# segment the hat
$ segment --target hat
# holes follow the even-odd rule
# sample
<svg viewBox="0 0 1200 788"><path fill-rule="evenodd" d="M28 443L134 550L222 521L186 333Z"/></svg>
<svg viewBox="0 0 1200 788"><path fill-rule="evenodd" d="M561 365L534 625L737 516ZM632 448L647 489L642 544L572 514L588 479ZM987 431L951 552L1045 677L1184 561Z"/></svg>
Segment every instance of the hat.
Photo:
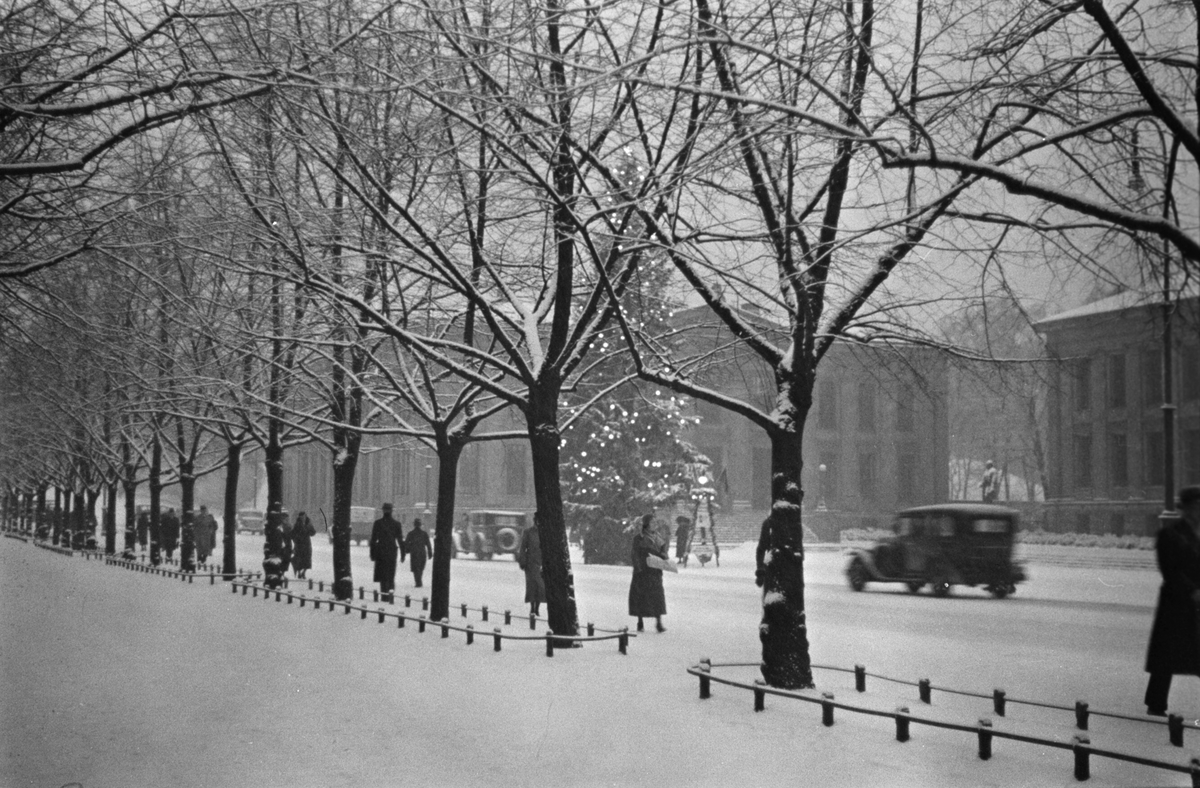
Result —
<svg viewBox="0 0 1200 788"><path fill-rule="evenodd" d="M1178 502L1180 507L1200 502L1200 486L1194 485L1183 487L1178 494Z"/></svg>
<svg viewBox="0 0 1200 788"><path fill-rule="evenodd" d="M383 511L392 511L393 507L392 503L383 503L381 507Z"/></svg>

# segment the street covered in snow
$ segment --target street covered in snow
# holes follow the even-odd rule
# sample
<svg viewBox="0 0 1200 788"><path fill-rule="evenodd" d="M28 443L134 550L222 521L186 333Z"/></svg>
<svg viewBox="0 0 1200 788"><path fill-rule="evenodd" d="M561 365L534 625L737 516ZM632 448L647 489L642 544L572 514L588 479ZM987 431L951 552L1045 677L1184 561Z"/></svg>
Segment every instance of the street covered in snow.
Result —
<svg viewBox="0 0 1200 788"><path fill-rule="evenodd" d="M186 582L61 555L15 539L0 539L0 784L7 786L289 786L626 785L1035 786L1075 784L1072 752L996 738L991 760L980 760L974 735L913 724L910 742L897 742L893 720L839 711L834 726L824 726L819 705L768 696L764 713L754 713L752 693L714 683L712 698L700 700L697 679L686 671L704 656L716 663L756 663L760 592L754 585L752 545L723 550L720 566L690 567L666 578L668 632L632 637L626 656L610 640L547 656L542 642L506 641L499 654L483 635L470 646L459 632L448 638L368 617L231 593L227 583ZM1077 733L1073 713L1014 703L1016 699L1068 706L1084 699L1093 712L1089 734L1093 746L1185 765L1200 749L1200 732L1188 729L1183 749L1170 745L1165 724L1142 717L1143 659L1158 583L1155 570L1030 566L1031 578L1011 599L995 600L979 589L958 589L946 600L874 584L856 594L845 585L841 552L813 550L805 561L813 663L933 684L932 704L921 704L916 687L869 678L866 693L855 693L853 674L817 668L817 692L833 692L838 701L971 725L987 717L996 728L1069 743ZM521 574L512 560L453 562L453 623L529 635ZM574 567L582 623L610 629L633 625L625 613L628 567L583 565L577 558ZM1090 785L1190 785L1189 775L1092 757ZM1177 678L1171 708L1191 722L1200 716L1200 682ZM369 604L399 612L408 593L418 616L420 595L403 565L397 575L398 605ZM991 700L943 692L944 687L986 694L1002 687L1010 700L1005 718L995 715ZM371 589L366 547L352 547L355 582ZM330 547L318 540L312 578L329 581ZM261 538L238 536L238 550L250 570ZM724 668L714 674L752 682L754 668ZM486 624L475 611L460 620L459 604L494 611ZM327 597L293 580L292 591ZM504 609L515 615L510 628L500 622ZM1100 716L1101 711L1131 716L1130 721Z"/></svg>

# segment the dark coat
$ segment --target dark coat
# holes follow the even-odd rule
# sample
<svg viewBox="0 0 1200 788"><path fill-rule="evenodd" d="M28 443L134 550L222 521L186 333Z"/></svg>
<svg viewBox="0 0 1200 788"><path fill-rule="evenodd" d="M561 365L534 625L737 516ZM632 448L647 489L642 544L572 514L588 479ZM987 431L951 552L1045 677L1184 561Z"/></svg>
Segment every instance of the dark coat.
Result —
<svg viewBox="0 0 1200 788"><path fill-rule="evenodd" d="M540 604L546 601L545 583L542 573L542 555L540 545L540 536L537 529L531 527L524 530L518 547L517 556L518 565L523 570L525 578L525 602L531 604Z"/></svg>
<svg viewBox="0 0 1200 788"><path fill-rule="evenodd" d="M195 549L198 557L202 559L206 558L214 551L217 527L215 519L210 513L206 512L196 516L193 524Z"/></svg>
<svg viewBox="0 0 1200 788"><path fill-rule="evenodd" d="M689 524L678 525L676 532L676 558L681 560L689 553L692 534L692 526Z"/></svg>
<svg viewBox="0 0 1200 788"><path fill-rule="evenodd" d="M297 517L292 529L292 536L294 548L292 559L292 566L296 571L312 569L312 538L316 533L315 528L308 516L301 513Z"/></svg>
<svg viewBox="0 0 1200 788"><path fill-rule="evenodd" d="M281 573L287 572L292 560L294 546L292 535L291 526L285 522L281 524L281 551L280 555L281 561Z"/></svg>
<svg viewBox="0 0 1200 788"><path fill-rule="evenodd" d="M633 570L628 599L629 615L640 617L655 617L667 614L661 569L652 568L647 565L646 558L652 554L664 559L668 558L665 550L655 538L639 533L632 540L631 559Z"/></svg>
<svg viewBox="0 0 1200 788"><path fill-rule="evenodd" d="M136 534L139 545L144 546L147 544L147 540L150 523L150 517L149 512L139 512L136 519Z"/></svg>
<svg viewBox="0 0 1200 788"><path fill-rule="evenodd" d="M160 532L163 548L167 551L173 551L178 547L179 543L181 527L179 519L177 515L171 512L167 512L162 515L161 520Z"/></svg>
<svg viewBox="0 0 1200 788"><path fill-rule="evenodd" d="M374 522L369 544L371 559L375 562L374 575L374 582L394 582L398 551L402 561L405 549L403 543L402 526L388 514Z"/></svg>
<svg viewBox="0 0 1200 788"><path fill-rule="evenodd" d="M1195 675L1200 675L1200 642L1198 638L1197 607L1192 595L1200 586L1200 542L1190 525L1181 519L1161 527L1156 540L1156 554L1163 579L1150 638L1146 662L1146 672Z"/></svg>
<svg viewBox="0 0 1200 788"><path fill-rule="evenodd" d="M404 550L410 558L410 569L415 573L422 571L428 558L432 557L432 545L428 534L425 530L414 527L404 539Z"/></svg>

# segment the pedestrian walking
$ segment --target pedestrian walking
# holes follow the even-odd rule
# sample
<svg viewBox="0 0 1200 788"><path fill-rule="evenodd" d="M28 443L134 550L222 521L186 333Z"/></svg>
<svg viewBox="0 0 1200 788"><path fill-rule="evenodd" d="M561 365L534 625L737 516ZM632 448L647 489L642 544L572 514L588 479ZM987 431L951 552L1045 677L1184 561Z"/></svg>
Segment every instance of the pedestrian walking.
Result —
<svg viewBox="0 0 1200 788"><path fill-rule="evenodd" d="M1188 486L1181 490L1178 498L1179 518L1164 523L1157 534L1155 549L1162 582L1149 641L1145 670L1150 674L1145 697L1148 715L1167 716L1168 696L1173 675L1200 675L1200 647L1197 614L1200 607L1200 486Z"/></svg>
<svg viewBox="0 0 1200 788"><path fill-rule="evenodd" d="M405 556L401 524L392 518L392 503L383 503L382 508L383 516L374 522L370 540L370 558L375 563L374 574L374 581L380 584L380 589L385 596L385 601L391 602L394 588L398 551L401 562Z"/></svg>
<svg viewBox="0 0 1200 788"><path fill-rule="evenodd" d="M145 552L147 546L150 522L150 515L147 507L138 507L138 511L136 523L137 541L142 552Z"/></svg>
<svg viewBox="0 0 1200 788"><path fill-rule="evenodd" d="M307 571L312 567L312 537L316 534L315 527L304 511L300 511L297 515L292 527L292 539L293 543L292 566L296 579L304 579Z"/></svg>
<svg viewBox="0 0 1200 788"><path fill-rule="evenodd" d="M194 539L197 563L205 563L214 550L217 527L214 517L209 513L206 505L201 505L193 525Z"/></svg>
<svg viewBox="0 0 1200 788"><path fill-rule="evenodd" d="M686 567L690 548L690 544L692 536L692 523L691 519L685 516L678 516L676 519L677 526L675 535L676 539L676 558L679 563Z"/></svg>
<svg viewBox="0 0 1200 788"><path fill-rule="evenodd" d="M428 533L423 530L420 518L414 518L413 527L404 539L404 550L408 555L410 563L410 568L414 577L415 587L423 587L423 574L427 559L432 557L432 545Z"/></svg>
<svg viewBox="0 0 1200 788"><path fill-rule="evenodd" d="M180 520L173 507L169 508L166 513L162 515L160 531L164 551L168 559L173 559L173 553L179 544L180 532Z"/></svg>
<svg viewBox="0 0 1200 788"><path fill-rule="evenodd" d="M999 471L995 466L993 460L987 460L985 464L985 470L981 482L981 490L983 503L993 503L997 501L1000 489L1000 475Z"/></svg>
<svg viewBox="0 0 1200 788"><path fill-rule="evenodd" d="M530 604L530 613L535 616L540 615L540 606L546 596L545 584L542 572L542 554L540 544L540 536L535 518L534 524L523 531L517 553L517 562L524 574L525 582L525 602Z"/></svg>
<svg viewBox="0 0 1200 788"><path fill-rule="evenodd" d="M629 615L637 617L637 631L644 631L644 617L656 618L656 630L661 633L666 631L660 617L666 614L665 596L662 578L663 570L650 565L651 556L663 560L667 559L666 549L661 538L656 531L652 514L646 514L642 518L640 531L633 538L631 548L631 562L633 569L628 598Z"/></svg>

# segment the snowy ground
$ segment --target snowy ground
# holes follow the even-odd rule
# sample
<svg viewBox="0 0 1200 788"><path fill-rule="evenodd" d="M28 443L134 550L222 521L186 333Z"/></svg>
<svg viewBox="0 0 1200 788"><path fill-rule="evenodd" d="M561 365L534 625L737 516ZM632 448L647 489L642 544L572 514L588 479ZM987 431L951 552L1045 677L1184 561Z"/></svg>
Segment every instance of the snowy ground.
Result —
<svg viewBox="0 0 1200 788"><path fill-rule="evenodd" d="M991 761L978 760L974 735L914 725L911 742L897 743L891 720L839 712L834 727L823 727L818 706L768 697L765 713L753 713L751 693L719 686L705 702L685 668L707 655L717 662L756 662L758 607L751 546L723 551L721 567L692 568L666 578L669 632L642 634L622 657L611 641L546 657L542 643L508 643L496 654L488 637L466 646L465 639L328 611L231 594L227 585L187 584L60 555L9 538L0 543L0 786L119 788L126 786L677 786L1039 786L1076 784L1069 752L996 739ZM849 667L861 661L874 673L986 693L1003 686L1010 697L1066 704L1085 698L1094 708L1138 715L1144 679L1141 666L1157 585L1154 571L1032 567L1033 578L1012 600L996 601L968 588L946 601L880 587L855 595L842 580L843 557L836 552L812 552L806 570L814 662ZM870 679L865 695L853 692L853 676L817 670L819 688L845 700L968 723L992 716L997 726L1071 741L1074 716L1011 706L1006 719L994 718L990 703L935 692L933 706L920 705L914 688ZM454 601L522 612L522 578L511 560L477 561L454 561ZM1189 730L1185 749L1170 747L1161 725L1093 719L1092 743L1183 764L1200 749L1200 732ZM629 569L575 564L581 621L622 627ZM1186 775L1092 758L1092 786L1190 785ZM1200 682L1180 680L1171 699L1191 719L1200 715ZM329 580L329 546L317 544L313 577ZM238 547L247 567L261 551L261 540L242 535ZM354 575L362 583L371 576L365 548L354 547ZM397 592L417 595L403 566Z"/></svg>

